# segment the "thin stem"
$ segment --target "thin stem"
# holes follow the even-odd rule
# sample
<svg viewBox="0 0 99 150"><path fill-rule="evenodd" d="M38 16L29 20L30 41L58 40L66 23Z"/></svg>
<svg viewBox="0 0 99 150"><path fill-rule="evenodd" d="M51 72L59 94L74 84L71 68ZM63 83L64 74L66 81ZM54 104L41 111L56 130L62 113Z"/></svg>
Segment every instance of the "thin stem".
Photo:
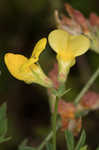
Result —
<svg viewBox="0 0 99 150"><path fill-rule="evenodd" d="M94 82L98 76L99 74L99 67L92 76L84 87L76 98L74 102L75 105L77 105L81 99L82 97L87 91Z"/></svg>
<svg viewBox="0 0 99 150"><path fill-rule="evenodd" d="M51 131L41 144L38 149L38 150L42 150L43 148L46 144L52 137L53 135L53 131Z"/></svg>
<svg viewBox="0 0 99 150"><path fill-rule="evenodd" d="M56 96L55 106L54 110L52 123L53 127L53 150L56 150L56 122L57 116L58 102L59 98L57 97Z"/></svg>
<svg viewBox="0 0 99 150"><path fill-rule="evenodd" d="M38 148L38 150L42 150L46 144L53 136L53 131L51 131L48 135L40 145ZM60 128L60 124L58 123L56 127L56 131Z"/></svg>

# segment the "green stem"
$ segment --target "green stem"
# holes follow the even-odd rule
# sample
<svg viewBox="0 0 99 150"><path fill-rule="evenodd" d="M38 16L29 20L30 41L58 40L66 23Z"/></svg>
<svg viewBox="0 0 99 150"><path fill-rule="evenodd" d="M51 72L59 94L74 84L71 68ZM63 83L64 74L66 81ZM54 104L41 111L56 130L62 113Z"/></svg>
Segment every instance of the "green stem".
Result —
<svg viewBox="0 0 99 150"><path fill-rule="evenodd" d="M53 135L53 131L51 131L41 144L38 148L38 150L42 150L43 148L46 144L52 137Z"/></svg>
<svg viewBox="0 0 99 150"><path fill-rule="evenodd" d="M42 150L46 144L53 136L53 131L51 131L48 135L40 145L38 148L38 150ZM56 127L56 132L60 127L61 125L58 123Z"/></svg>
<svg viewBox="0 0 99 150"><path fill-rule="evenodd" d="M92 76L84 87L76 98L74 102L75 105L77 105L81 99L82 97L87 91L94 82L98 76L99 74L99 67Z"/></svg>
<svg viewBox="0 0 99 150"><path fill-rule="evenodd" d="M55 106L53 116L52 122L53 128L53 150L56 150L56 124L57 116L58 102L59 98L57 97L56 96Z"/></svg>

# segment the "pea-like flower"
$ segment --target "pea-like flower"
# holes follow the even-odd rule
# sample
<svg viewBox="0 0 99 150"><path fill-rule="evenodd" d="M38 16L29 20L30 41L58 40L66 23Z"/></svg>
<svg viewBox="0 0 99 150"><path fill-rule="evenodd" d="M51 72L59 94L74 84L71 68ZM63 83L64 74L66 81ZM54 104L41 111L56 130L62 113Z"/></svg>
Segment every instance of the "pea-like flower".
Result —
<svg viewBox="0 0 99 150"><path fill-rule="evenodd" d="M49 42L50 45L53 50L57 53L57 57L59 68L59 80L60 82L64 82L65 81L71 66L73 66L75 63L75 59L76 57L81 55L85 53L89 48L90 46L90 42L88 38L82 35L72 35L65 31L60 29L57 29L55 30L50 33L48 38Z"/></svg>
<svg viewBox="0 0 99 150"><path fill-rule="evenodd" d="M45 48L47 42L46 38L43 38L37 42L36 46L35 46L31 56L29 59L24 56L19 54L7 53L6 53L4 57L5 63L9 71L12 75L13 76L17 79L21 80L27 83L27 84L36 83L37 83L46 87L52 87L52 85L53 85L51 80L46 76L40 66L37 62L39 60L39 56L41 53Z"/></svg>

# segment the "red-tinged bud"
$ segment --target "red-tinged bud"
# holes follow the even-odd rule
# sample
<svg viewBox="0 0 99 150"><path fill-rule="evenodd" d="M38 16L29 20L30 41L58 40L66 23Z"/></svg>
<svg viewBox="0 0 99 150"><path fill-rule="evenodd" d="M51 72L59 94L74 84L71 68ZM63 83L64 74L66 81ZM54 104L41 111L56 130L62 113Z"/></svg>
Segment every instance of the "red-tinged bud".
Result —
<svg viewBox="0 0 99 150"><path fill-rule="evenodd" d="M57 24L57 28L61 29L71 34L72 35L78 35L83 34L89 38L90 40L90 46L91 50L92 50L99 54L99 15L98 17L95 13L91 13L90 16L90 18L88 19L85 18L83 14L79 11L73 8L67 3L65 4L65 8L67 12L70 17L70 18L64 16L64 15L60 17L59 16L58 11L55 11L55 17Z"/></svg>
<svg viewBox="0 0 99 150"><path fill-rule="evenodd" d="M98 25L99 27L99 15L98 17L95 13L91 13L90 16L89 20L91 25L93 26L97 26Z"/></svg>
<svg viewBox="0 0 99 150"><path fill-rule="evenodd" d="M66 102L62 100L59 100L58 107L58 114L60 115L62 123L62 126L61 131L63 131L67 129L68 129L75 135L73 136L77 136L80 131L82 126L82 122L81 118L77 118L77 120L75 117L76 107L74 106L75 105L69 102Z"/></svg>
<svg viewBox="0 0 99 150"><path fill-rule="evenodd" d="M75 116L76 109L74 105L72 103L66 102L62 100L59 100L58 107L58 112L62 118L69 119L73 119Z"/></svg>
<svg viewBox="0 0 99 150"><path fill-rule="evenodd" d="M62 15L61 19L62 17L61 22L64 26L65 25L72 26L72 20L64 15Z"/></svg>
<svg viewBox="0 0 99 150"><path fill-rule="evenodd" d="M98 94L94 92L88 92L82 97L81 102L78 107L79 108L93 110L98 109L99 107L99 94ZM79 107L79 106L80 106L81 107Z"/></svg>
<svg viewBox="0 0 99 150"><path fill-rule="evenodd" d="M67 3L64 4L64 5L67 12L68 12L69 16L73 18L74 14L73 16L74 13L74 9L71 7L72 6Z"/></svg>
<svg viewBox="0 0 99 150"><path fill-rule="evenodd" d="M75 119L70 119L72 120L62 118L62 126L61 131L63 131L63 132L67 129L68 129L72 132L74 136L77 136L81 130L82 126L82 119L81 118Z"/></svg>
<svg viewBox="0 0 99 150"><path fill-rule="evenodd" d="M70 120L66 119L62 118L62 126L61 131L66 131L64 130L68 129L69 121Z"/></svg>
<svg viewBox="0 0 99 150"><path fill-rule="evenodd" d="M74 136L77 136L81 130L82 126L82 119L80 118L72 120L71 119L68 125L68 129L72 132Z"/></svg>
<svg viewBox="0 0 99 150"><path fill-rule="evenodd" d="M74 14L75 20L80 24L85 24L86 22L86 20L84 16L80 11L76 10L75 9Z"/></svg>
<svg viewBox="0 0 99 150"><path fill-rule="evenodd" d="M89 32L87 21L83 14L79 11L78 10L74 10L74 17L76 22L81 25L82 28L84 33Z"/></svg>

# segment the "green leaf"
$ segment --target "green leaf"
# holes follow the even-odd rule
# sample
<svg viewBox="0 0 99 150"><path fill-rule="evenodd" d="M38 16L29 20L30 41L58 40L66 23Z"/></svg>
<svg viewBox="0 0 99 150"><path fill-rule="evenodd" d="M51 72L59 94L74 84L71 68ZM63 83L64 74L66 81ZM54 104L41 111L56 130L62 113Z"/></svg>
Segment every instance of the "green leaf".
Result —
<svg viewBox="0 0 99 150"><path fill-rule="evenodd" d="M75 149L76 150L80 150L81 147L85 144L86 138L86 134L84 130L83 130L81 134L80 138Z"/></svg>
<svg viewBox="0 0 99 150"><path fill-rule="evenodd" d="M37 149L29 146L22 146L24 147L19 147L19 150L35 150Z"/></svg>
<svg viewBox="0 0 99 150"><path fill-rule="evenodd" d="M46 146L46 150L52 150L53 148L53 147L51 143L47 143Z"/></svg>
<svg viewBox="0 0 99 150"><path fill-rule="evenodd" d="M80 150L87 150L87 145L86 145L82 147L81 146Z"/></svg>
<svg viewBox="0 0 99 150"><path fill-rule="evenodd" d="M65 95L67 93L71 91L71 89L67 89L69 90L65 90L59 93L59 97L61 97Z"/></svg>
<svg viewBox="0 0 99 150"><path fill-rule="evenodd" d="M30 146L25 145L27 144L27 143L27 139L23 141L19 146L19 150L35 150L37 149Z"/></svg>
<svg viewBox="0 0 99 150"><path fill-rule="evenodd" d="M96 150L99 150L99 147L97 147Z"/></svg>
<svg viewBox="0 0 99 150"><path fill-rule="evenodd" d="M64 96L64 95L70 91L72 89L67 89L67 90L59 88L58 90L54 90L53 88L52 92L55 96L60 97Z"/></svg>
<svg viewBox="0 0 99 150"><path fill-rule="evenodd" d="M6 103L5 103L1 105L0 110L0 137L2 137L3 138L7 132L7 123L8 121L6 117L6 111L7 107L6 109Z"/></svg>
<svg viewBox="0 0 99 150"><path fill-rule="evenodd" d="M65 136L67 144L67 146L68 150L74 150L74 137L71 131L67 130L65 132Z"/></svg>
<svg viewBox="0 0 99 150"><path fill-rule="evenodd" d="M6 142L10 140L11 138L12 137L8 137L4 138L0 137L0 143Z"/></svg>
<svg viewBox="0 0 99 150"><path fill-rule="evenodd" d="M83 110L85 111L80 111L76 112L75 117L76 115L76 118L82 117L87 115L89 112L89 110Z"/></svg>
<svg viewBox="0 0 99 150"><path fill-rule="evenodd" d="M11 139L11 137L5 137L6 133L7 133L8 121L6 117L6 112L7 108L6 103L3 103L0 107L0 143L5 142Z"/></svg>

